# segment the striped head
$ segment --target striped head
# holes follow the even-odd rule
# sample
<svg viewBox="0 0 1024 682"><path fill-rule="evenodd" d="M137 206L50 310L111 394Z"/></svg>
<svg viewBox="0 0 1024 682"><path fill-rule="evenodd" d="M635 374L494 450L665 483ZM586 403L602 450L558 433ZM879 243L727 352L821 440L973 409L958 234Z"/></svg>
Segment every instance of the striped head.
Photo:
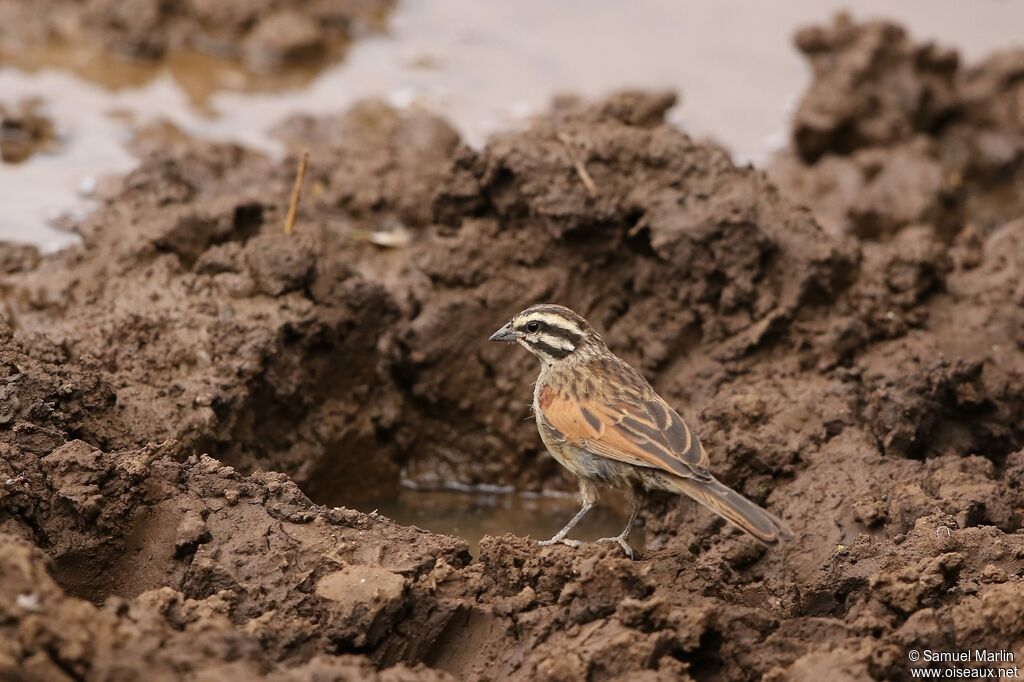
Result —
<svg viewBox="0 0 1024 682"><path fill-rule="evenodd" d="M493 334L488 340L520 344L547 365L586 359L600 352L606 352L606 347L600 336L585 319L566 307L552 304L540 304L528 308L516 315L504 326Z"/></svg>

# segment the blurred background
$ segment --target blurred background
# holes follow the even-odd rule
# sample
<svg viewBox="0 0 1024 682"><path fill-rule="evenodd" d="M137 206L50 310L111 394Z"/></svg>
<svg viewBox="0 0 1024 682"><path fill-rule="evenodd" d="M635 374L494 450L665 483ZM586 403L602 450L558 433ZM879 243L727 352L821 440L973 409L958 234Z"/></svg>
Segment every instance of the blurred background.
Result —
<svg viewBox="0 0 1024 682"><path fill-rule="evenodd" d="M167 4L152 0L79 2L0 0L0 139L6 140L0 174L0 239L24 241L52 250L75 240L58 225L89 210L89 197L104 174L123 173L136 163L127 147L133 128L164 118L194 135L241 142L274 155L281 151L267 131L289 114L338 112L360 98L378 97L398 107L421 106L446 116L470 144L481 146L490 132L514 127L545 108L556 93L596 95L618 88L670 88L682 95L670 118L689 133L725 144L737 161L761 164L787 139L787 122L795 102L809 81L808 66L791 42L798 27L826 22L837 10L849 10L855 18L883 17L902 23L917 40L934 40L958 50L967 64L1020 40L1024 4L1006 1L915 0L898 3L868 0L852 3L800 0L783 3L729 0L712 3L648 0L626 3L591 0L484 3L461 0L310 2L308 10L295 11L303 2L181 2L173 21L166 20Z"/></svg>

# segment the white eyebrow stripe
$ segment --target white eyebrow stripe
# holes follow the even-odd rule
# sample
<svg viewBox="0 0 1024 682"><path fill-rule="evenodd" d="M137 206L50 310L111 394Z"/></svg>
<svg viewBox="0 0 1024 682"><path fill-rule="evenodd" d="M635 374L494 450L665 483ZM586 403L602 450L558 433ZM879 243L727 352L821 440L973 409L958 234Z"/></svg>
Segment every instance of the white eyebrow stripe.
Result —
<svg viewBox="0 0 1024 682"><path fill-rule="evenodd" d="M581 336L584 335L583 330L574 322L563 316L551 313L538 312L528 314L523 320L523 322L536 321L545 323L553 327L561 328Z"/></svg>

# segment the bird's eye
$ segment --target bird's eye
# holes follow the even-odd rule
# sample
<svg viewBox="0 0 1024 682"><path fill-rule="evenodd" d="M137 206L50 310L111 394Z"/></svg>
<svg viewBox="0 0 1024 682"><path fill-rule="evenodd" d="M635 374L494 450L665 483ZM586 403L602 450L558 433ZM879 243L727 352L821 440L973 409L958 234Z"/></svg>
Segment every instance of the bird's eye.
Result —
<svg viewBox="0 0 1024 682"><path fill-rule="evenodd" d="M526 328L528 332L533 333L539 331L539 323L535 321L527 323Z"/></svg>

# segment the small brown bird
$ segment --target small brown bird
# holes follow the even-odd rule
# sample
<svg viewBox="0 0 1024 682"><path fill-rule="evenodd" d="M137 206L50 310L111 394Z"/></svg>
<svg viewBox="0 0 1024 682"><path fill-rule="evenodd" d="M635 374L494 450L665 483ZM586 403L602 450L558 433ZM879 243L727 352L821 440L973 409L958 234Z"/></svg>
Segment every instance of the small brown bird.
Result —
<svg viewBox="0 0 1024 682"><path fill-rule="evenodd" d="M551 455L579 479L582 508L557 534L541 545L561 543L577 548L581 543L566 536L597 503L599 483L629 491L632 507L629 522L620 535L597 542L615 542L632 558L634 552L627 542L647 490L659 490L688 495L762 542L773 543L793 535L782 520L716 480L708 469L709 455L679 415L657 393L639 373L613 354L589 323L569 308L545 303L524 309L490 337L491 341L518 343L541 360L541 371L535 386L533 408L541 438Z"/></svg>

